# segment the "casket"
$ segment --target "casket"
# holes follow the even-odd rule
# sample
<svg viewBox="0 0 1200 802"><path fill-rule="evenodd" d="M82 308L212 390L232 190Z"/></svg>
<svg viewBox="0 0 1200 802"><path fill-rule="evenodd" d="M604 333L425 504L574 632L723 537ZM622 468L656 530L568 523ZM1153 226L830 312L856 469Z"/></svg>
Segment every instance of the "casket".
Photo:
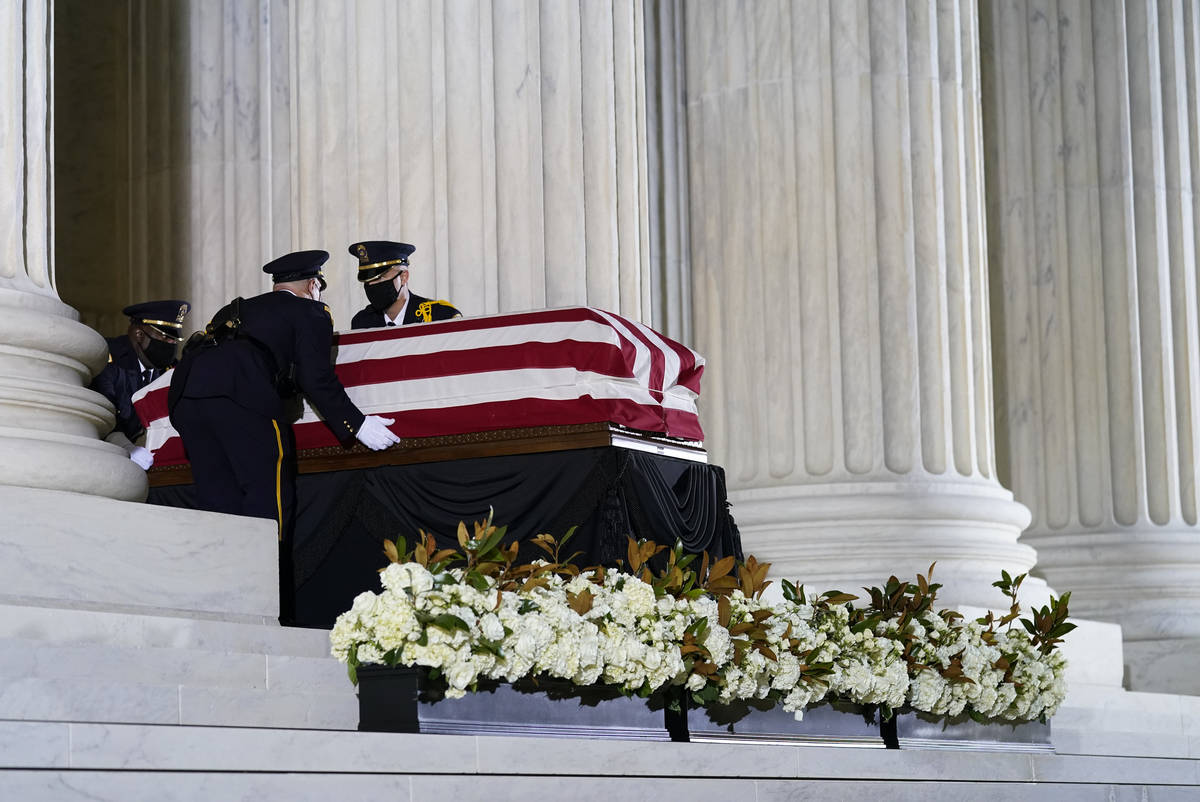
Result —
<svg viewBox="0 0 1200 802"><path fill-rule="evenodd" d="M335 337L336 371L353 402L364 412L396 419L391 429L402 438L431 442L439 438L512 439L531 432L554 435L604 430L611 436L633 436L679 446L701 460L703 435L696 409L704 360L698 353L640 323L603 310L575 307L338 333ZM134 404L147 429L147 447L154 453L156 470L187 463L181 441L166 415L170 371L134 395ZM298 453L323 453L339 444L307 401L294 427Z"/></svg>
<svg viewBox="0 0 1200 802"><path fill-rule="evenodd" d="M741 556L740 538L728 507L723 470L708 463L696 407L704 361L697 353L637 322L594 308L568 308L340 333L336 337L335 369L352 400L364 413L393 418L402 445L377 452L339 445L316 411L306 405L294 428L297 447L297 505L293 530L281 547L281 620L298 625L329 627L361 591L377 589L383 540L429 531L443 547L454 548L457 522L481 520L492 509L525 560L541 556L531 540L543 531L562 538L569 531L581 564L613 564L626 554L628 536L720 556ZM147 428L147 445L155 454L148 502L179 507L197 506L181 440L167 418L168 373L136 394L133 401Z"/></svg>

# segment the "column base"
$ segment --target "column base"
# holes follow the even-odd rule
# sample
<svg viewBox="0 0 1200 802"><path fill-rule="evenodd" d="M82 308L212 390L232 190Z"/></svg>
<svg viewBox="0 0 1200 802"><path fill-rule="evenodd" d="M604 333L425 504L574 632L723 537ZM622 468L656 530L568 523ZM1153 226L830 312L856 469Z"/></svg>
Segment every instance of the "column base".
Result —
<svg viewBox="0 0 1200 802"><path fill-rule="evenodd" d="M107 343L98 333L78 322L76 311L50 295L0 285L0 421L0 485L59 490L140 502L147 494L146 474L129 460L125 451L101 440L114 427L114 411L107 399L83 386L107 363Z"/></svg>
<svg viewBox="0 0 1200 802"><path fill-rule="evenodd" d="M1039 551L1039 571L1058 588L1072 591L1071 610L1081 616L1120 624L1127 642L1200 638L1200 530L1182 527L1175 529L1145 526L1114 531L1028 533L1024 538Z"/></svg>
<svg viewBox="0 0 1200 802"><path fill-rule="evenodd" d="M936 561L932 580L942 584L938 602L945 606L1008 607L1004 596L991 586L1005 569L1011 576L1031 571L1036 561L1035 550L1017 540L1030 518L1028 509L1013 499L1010 492L993 483L931 482L855 482L749 489L729 493L746 552L772 564L771 576L803 582L810 590L838 589L858 594L864 586L881 586L891 575L912 580ZM1044 604L1051 592L1043 580L1030 576L1022 586L1021 600L1025 604Z"/></svg>
<svg viewBox="0 0 1200 802"><path fill-rule="evenodd" d="M48 607L263 623L275 620L279 613L277 532L274 521L127 502L74 493L0 486L0 508L6 511L0 543L0 604L31 607Z"/></svg>
<svg viewBox="0 0 1200 802"><path fill-rule="evenodd" d="M1129 689L1135 691L1200 696L1200 673L1195 670L1200 661L1200 638L1176 638L1155 640L1127 641L1124 645L1124 652L1126 679Z"/></svg>

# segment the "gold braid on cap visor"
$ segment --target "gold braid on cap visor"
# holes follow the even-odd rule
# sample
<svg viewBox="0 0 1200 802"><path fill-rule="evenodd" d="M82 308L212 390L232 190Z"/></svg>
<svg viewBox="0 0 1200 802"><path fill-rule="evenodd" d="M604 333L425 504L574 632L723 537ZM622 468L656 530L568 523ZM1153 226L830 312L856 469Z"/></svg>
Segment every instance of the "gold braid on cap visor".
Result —
<svg viewBox="0 0 1200 802"><path fill-rule="evenodd" d="M365 265L360 265L358 271L360 274L366 271L377 268L386 267L397 264L408 265L407 258L400 259L377 262Z"/></svg>
<svg viewBox="0 0 1200 802"><path fill-rule="evenodd" d="M182 338L177 335L181 334L182 324L172 321L141 319L140 325L148 325L156 329L164 336L170 338L172 342L178 343ZM161 327L165 327L177 330L173 332L163 331Z"/></svg>

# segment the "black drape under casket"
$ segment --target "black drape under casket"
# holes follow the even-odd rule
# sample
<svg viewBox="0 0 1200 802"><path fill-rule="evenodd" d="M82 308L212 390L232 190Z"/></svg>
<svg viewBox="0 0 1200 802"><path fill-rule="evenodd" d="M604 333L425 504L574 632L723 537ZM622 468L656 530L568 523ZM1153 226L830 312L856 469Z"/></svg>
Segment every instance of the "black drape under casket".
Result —
<svg viewBox="0 0 1200 802"><path fill-rule="evenodd" d="M328 628L363 590L378 590L377 570L386 564L381 541L403 536L411 543L421 530L434 535L440 546L457 548L457 523L483 520L492 506L495 524L508 526L506 542L527 543L543 531L560 538L572 527L577 527L566 552L582 551L577 563L612 565L625 556L627 536L673 545L678 539L689 552L707 551L714 559L728 555L742 556L737 528L729 512L723 470L717 466L614 447L594 448L305 474L298 476L296 521L283 571L287 574L281 596L285 623ZM189 486L152 488L151 503L193 507ZM528 561L546 555L527 544L519 555Z"/></svg>

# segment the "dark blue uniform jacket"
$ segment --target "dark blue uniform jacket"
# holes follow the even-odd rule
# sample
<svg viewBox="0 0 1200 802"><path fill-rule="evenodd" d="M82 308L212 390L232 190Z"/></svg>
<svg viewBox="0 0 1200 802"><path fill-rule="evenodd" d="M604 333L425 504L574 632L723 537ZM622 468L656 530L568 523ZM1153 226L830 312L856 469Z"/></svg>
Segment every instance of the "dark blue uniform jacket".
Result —
<svg viewBox="0 0 1200 802"><path fill-rule="evenodd" d="M401 325L405 325L413 323L438 321L452 318L461 314L455 307L445 301L433 300L410 293L409 301L405 309ZM359 329L381 327L386 325L385 315L369 305L354 315L351 322L351 329Z"/></svg>
<svg viewBox="0 0 1200 802"><path fill-rule="evenodd" d="M279 391L275 379L280 372L291 377L297 390L303 393L342 442L350 443L365 418L349 398L334 371L332 360L332 320L325 304L282 291L275 291L242 300L240 306L241 336L214 347L197 349L188 353L176 369L172 381L169 404L172 409L179 398L225 397L244 408L270 418L285 420L285 397L291 397L295 391Z"/></svg>
<svg viewBox="0 0 1200 802"><path fill-rule="evenodd" d="M116 409L116 430L123 432L132 442L144 432L144 427L132 404L132 395L147 383L142 378L142 366L127 335L121 335L117 337L106 338L110 354L110 361L91 383L89 388L106 396ZM157 377L159 371L154 371L153 377Z"/></svg>

